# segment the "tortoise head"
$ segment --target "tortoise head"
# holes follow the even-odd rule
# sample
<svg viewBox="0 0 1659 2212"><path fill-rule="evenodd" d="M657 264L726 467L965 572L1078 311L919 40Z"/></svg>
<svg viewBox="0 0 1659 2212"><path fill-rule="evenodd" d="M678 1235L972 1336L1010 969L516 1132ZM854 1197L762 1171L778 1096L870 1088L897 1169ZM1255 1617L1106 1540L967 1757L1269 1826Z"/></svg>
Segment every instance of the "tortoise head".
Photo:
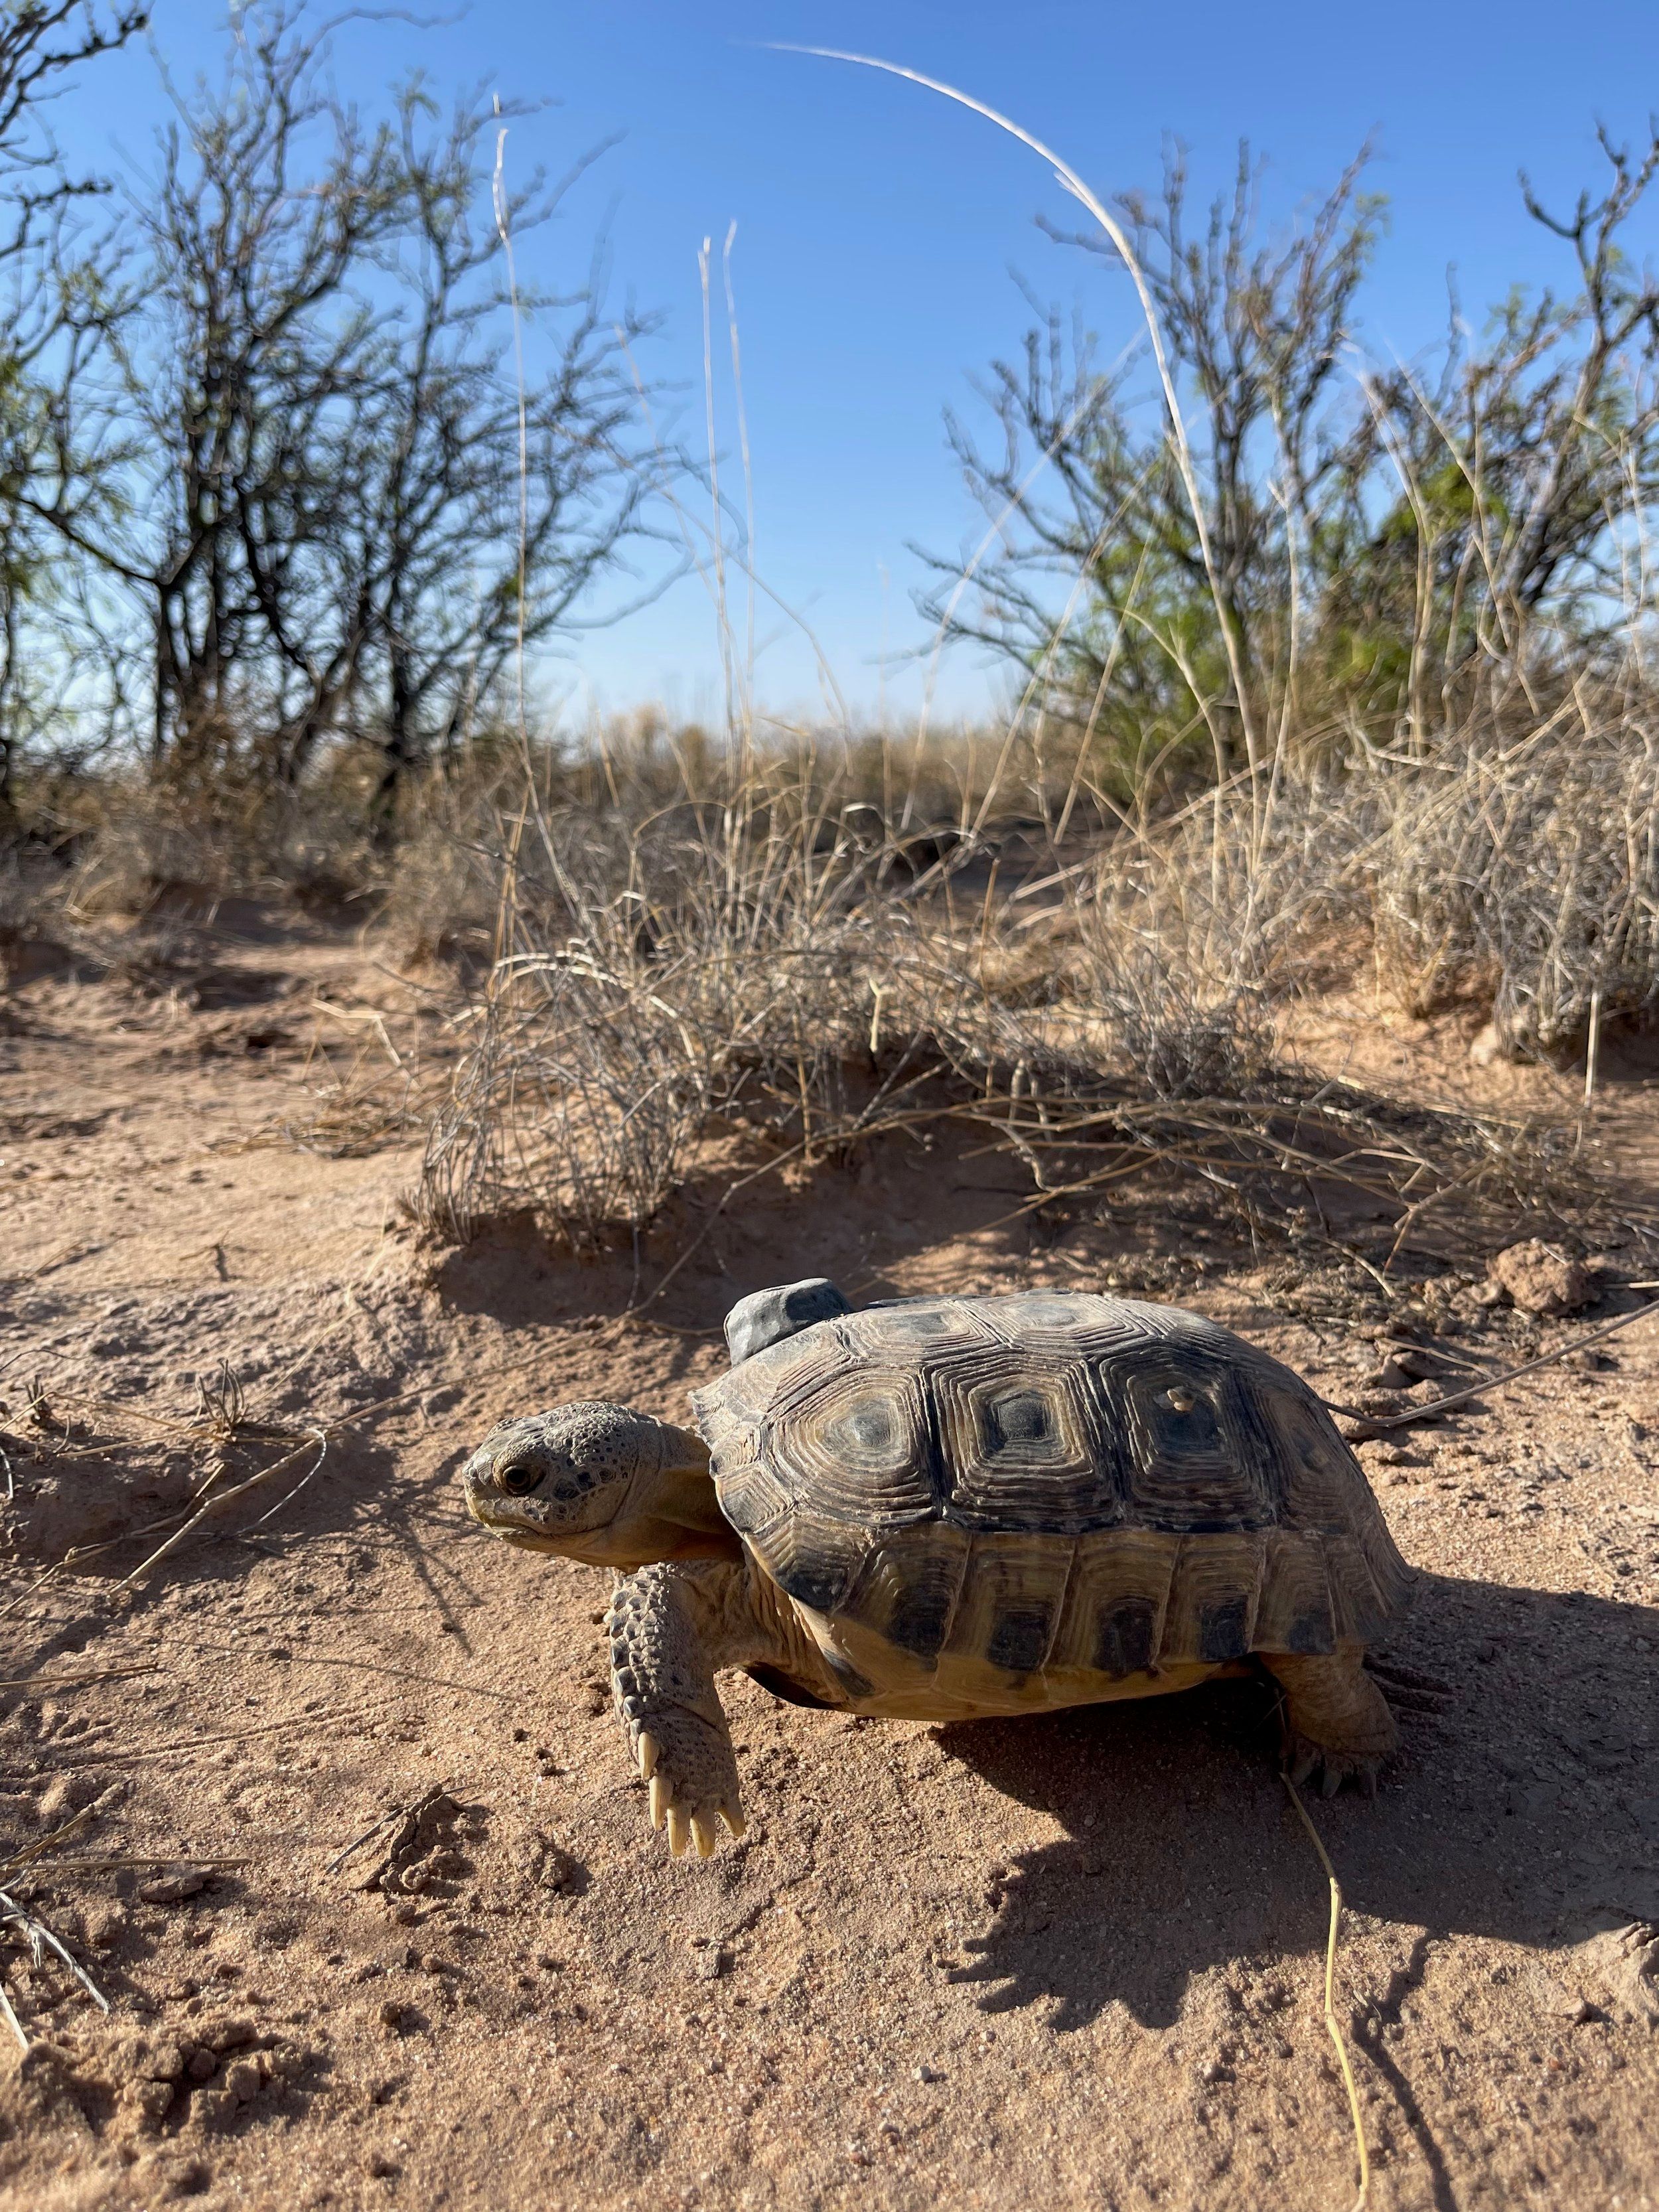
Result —
<svg viewBox="0 0 1659 2212"><path fill-rule="evenodd" d="M490 1532L527 1548L625 1570L665 1559L734 1554L738 1543L719 1508L704 1445L694 1434L623 1406L583 1401L502 1423L491 1431L459 1471L468 1510Z"/></svg>

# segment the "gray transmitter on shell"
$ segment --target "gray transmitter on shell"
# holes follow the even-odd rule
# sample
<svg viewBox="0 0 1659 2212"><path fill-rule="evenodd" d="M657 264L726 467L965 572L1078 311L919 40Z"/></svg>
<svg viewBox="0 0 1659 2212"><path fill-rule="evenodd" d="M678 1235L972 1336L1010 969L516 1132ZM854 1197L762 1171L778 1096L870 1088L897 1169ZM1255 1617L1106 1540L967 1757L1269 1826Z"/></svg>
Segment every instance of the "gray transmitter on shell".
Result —
<svg viewBox="0 0 1659 2212"><path fill-rule="evenodd" d="M910 1300L854 1311L830 1282L814 1278L747 1297L727 1316L730 1370L692 1396L696 1433L621 1406L585 1401L503 1423L460 1471L470 1511L490 1531L519 1545L621 1571L608 1619L615 1703L673 1854L713 1852L720 1823L744 1832L738 1773L714 1675L740 1668L781 1698L853 1713L938 1721L1014 1715L1182 1690L1217 1675L1265 1668L1281 1689L1295 1779L1318 1772L1328 1792L1351 1778L1367 1788L1397 1741L1390 1710L1362 1660L1407 1600L1413 1581L1360 1468L1316 1395L1292 1371L1207 1319L1167 1307L1063 1291Z"/></svg>

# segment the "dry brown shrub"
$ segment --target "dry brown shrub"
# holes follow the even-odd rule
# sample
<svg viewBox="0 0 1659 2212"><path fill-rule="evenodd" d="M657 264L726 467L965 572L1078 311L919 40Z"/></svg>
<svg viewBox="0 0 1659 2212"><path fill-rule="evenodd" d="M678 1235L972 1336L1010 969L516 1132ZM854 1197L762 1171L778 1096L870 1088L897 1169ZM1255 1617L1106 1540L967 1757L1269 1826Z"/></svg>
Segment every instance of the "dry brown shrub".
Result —
<svg viewBox="0 0 1659 2212"><path fill-rule="evenodd" d="M975 1130L1024 1163L1036 1206L1097 1194L1145 1171L1197 1178L1256 1233L1284 1234L1320 1212L1315 1186L1345 1184L1388 1205L1402 1249L1448 1209L1500 1232L1562 1195L1562 1142L1514 1122L1404 1107L1306 1075L1283 1052L1279 1016L1338 915L1358 898L1354 842L1340 819L1310 843L1308 822L1274 831L1241 810L1122 824L1062 854L1022 832L957 821L920 866L898 825L838 789L821 758L750 760L720 801L690 794L648 812L527 805L499 876L501 951L461 1019L465 1046L452 1085L432 1124L416 1212L441 1233L465 1238L481 1220L527 1212L578 1249L650 1224L720 1134L739 1139L738 1178L846 1152L886 1132L948 1124Z"/></svg>
<svg viewBox="0 0 1659 2212"><path fill-rule="evenodd" d="M1659 747L1649 706L1575 692L1558 712L1516 734L1477 731L1459 735L1425 763L1373 778L1365 799L1376 829L1352 839L1374 929L1379 970L1406 1006L1421 1012L1474 988L1490 998L1493 1024L1513 1049L1556 1053L1583 1042L1595 996L1605 1014L1645 1015L1659 999Z"/></svg>

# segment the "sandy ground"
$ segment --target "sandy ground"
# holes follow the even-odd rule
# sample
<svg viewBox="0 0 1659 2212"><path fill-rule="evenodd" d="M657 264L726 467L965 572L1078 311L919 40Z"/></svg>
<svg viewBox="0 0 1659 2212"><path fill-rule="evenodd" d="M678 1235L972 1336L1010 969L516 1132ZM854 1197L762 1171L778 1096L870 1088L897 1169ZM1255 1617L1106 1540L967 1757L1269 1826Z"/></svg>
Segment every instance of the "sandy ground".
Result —
<svg viewBox="0 0 1659 2212"><path fill-rule="evenodd" d="M0 2027L0 2201L10 2207L836 2207L1346 2208L1354 2199L1354 2145L1321 2008L1327 1887L1280 1785L1267 1694L1254 1681L1037 1721L933 1729L812 1714L730 1684L750 1833L707 1865L669 1863L604 1694L604 1575L511 1552L463 1520L453 1472L495 1418L571 1396L616 1395L679 1419L688 1388L716 1372L725 1306L758 1283L827 1271L854 1294L1161 1279L1346 1399L1377 1358L1355 1322L1319 1317L1196 1218L1150 1218L1131 1261L1117 1230L1032 1235L1009 1164L905 1150L756 1197L710 1231L649 1323L616 1320L634 1285L631 1261L576 1266L510 1232L448 1255L423 1246L398 1213L418 1157L404 1139L339 1158L298 1147L317 1109L313 1036L444 1050L434 1004L323 928L281 926L228 915L190 979L26 971L0 1003L0 1435L13 1489L0 1582L0 1861L92 1808L45 1871L3 1878L87 1966L109 2015L10 1920L0 1958L28 2049ZM1659 1322L1614 1338L1609 1365L1557 1366L1365 1461L1423 1593L1389 1654L1449 1686L1442 1711L1405 1716L1406 1748L1372 1803L1347 1794L1310 1808L1349 1899L1338 1973L1380 2210L1659 2205ZM1570 1078L1466 1075L1460 1046L1357 1003L1327 1013L1322 1049L1405 1086L1452 1080L1565 1097ZM1593 1326L1491 1316L1462 1291L1436 1324L1451 1357L1491 1366ZM278 1470L130 1582L164 1531L50 1569L70 1546L120 1535L174 1510L216 1452L222 1489ZM1659 1092L1635 1066L1615 1070L1603 1127L1640 1181L1659 1129ZM228 1368L243 1395L235 1434L202 1425L199 1386L225 1411ZM644 1280L668 1265L690 1214L646 1243Z"/></svg>

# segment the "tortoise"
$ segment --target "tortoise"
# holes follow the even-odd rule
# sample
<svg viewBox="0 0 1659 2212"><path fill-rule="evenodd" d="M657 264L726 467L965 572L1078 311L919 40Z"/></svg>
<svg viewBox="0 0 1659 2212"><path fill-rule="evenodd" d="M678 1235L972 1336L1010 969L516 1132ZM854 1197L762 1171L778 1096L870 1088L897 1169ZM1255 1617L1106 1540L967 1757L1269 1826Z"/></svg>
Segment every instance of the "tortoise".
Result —
<svg viewBox="0 0 1659 2212"><path fill-rule="evenodd" d="M672 1854L713 1852L718 1820L744 1833L738 1774L714 1673L738 1668L783 1699L854 1713L944 1722L1174 1692L1259 1662L1281 1688L1294 1779L1371 1788L1397 1733L1364 1650L1408 1598L1412 1580L1360 1468L1316 1395L1294 1372L1205 1316L1084 1291L939 1297L852 1308L829 1281L816 1277L745 1297L726 1319L730 1371L691 1395L699 1435L620 1405L580 1402L500 1425L460 1471L471 1513L492 1532L525 1547L621 1570L608 1614L613 1697Z"/></svg>

